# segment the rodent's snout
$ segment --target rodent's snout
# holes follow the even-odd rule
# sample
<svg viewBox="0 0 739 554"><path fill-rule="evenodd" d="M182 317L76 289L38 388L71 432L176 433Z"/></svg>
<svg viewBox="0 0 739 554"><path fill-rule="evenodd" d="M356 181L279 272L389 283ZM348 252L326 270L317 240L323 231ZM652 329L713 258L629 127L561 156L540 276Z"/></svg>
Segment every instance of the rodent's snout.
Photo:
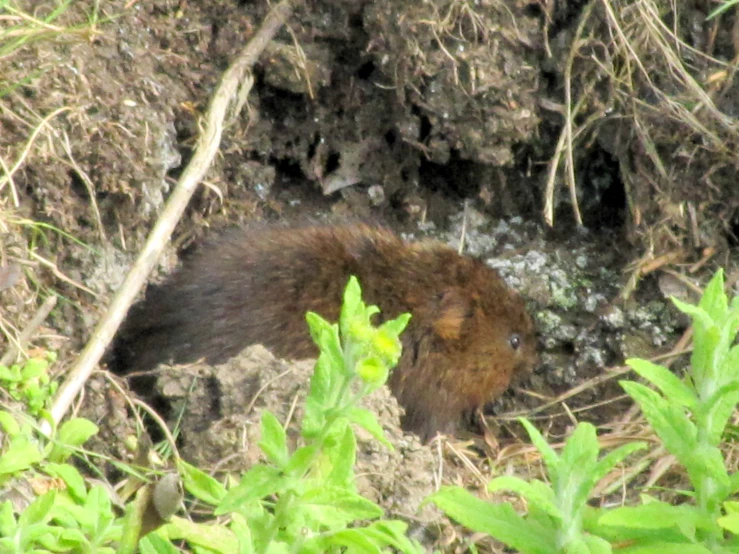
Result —
<svg viewBox="0 0 739 554"><path fill-rule="evenodd" d="M518 363L516 368L519 373L527 374L531 374L540 366L541 360L538 353L534 352L523 359Z"/></svg>
<svg viewBox="0 0 739 554"><path fill-rule="evenodd" d="M541 361L537 348L538 342L535 336L527 336L524 343L520 349L516 352L515 373L530 374L540 365Z"/></svg>

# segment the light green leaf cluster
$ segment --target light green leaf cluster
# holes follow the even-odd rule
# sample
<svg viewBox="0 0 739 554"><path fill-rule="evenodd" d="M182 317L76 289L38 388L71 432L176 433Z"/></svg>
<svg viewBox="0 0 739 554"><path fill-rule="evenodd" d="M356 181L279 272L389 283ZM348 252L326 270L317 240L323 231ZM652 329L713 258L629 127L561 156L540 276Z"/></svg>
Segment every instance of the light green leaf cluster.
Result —
<svg viewBox="0 0 739 554"><path fill-rule="evenodd" d="M66 460L97 431L97 427L86 419L71 419L58 428L51 442L45 444L35 436L33 426L21 416L15 416L7 412L0 412L3 440L0 454L0 482L7 486L11 483L32 478L39 482L53 483L54 478L61 484L40 495L24 508L18 507L9 499L0 504L0 553L49 552L86 552L113 553L115 544L120 538L122 529L110 500L110 493L100 485L89 488L79 471Z"/></svg>
<svg viewBox="0 0 739 554"><path fill-rule="evenodd" d="M739 322L739 298L734 298L730 305L724 290L723 271L719 270L711 280L697 306L673 299L677 308L689 315L693 321L694 343L690 370L684 381L664 367L641 359L627 360L628 364L643 378L655 387L656 391L640 383L625 380L621 383L628 394L637 401L644 415L667 449L685 469L694 489L695 504L675 507L645 496L643 506L622 508L602 520L604 525L621 525L644 543L648 543L650 528L639 534L633 530L643 528L642 512L647 509L661 516L674 536L670 539L676 543L698 543L709 551L722 551L729 547L724 531L732 526L733 515L725 503L738 487L738 477L727 472L720 444L730 417L739 400L739 347L735 343Z"/></svg>
<svg viewBox="0 0 739 554"><path fill-rule="evenodd" d="M49 364L57 359L54 353L50 353L43 357L31 358L21 365L15 364L8 367L0 365L0 388L8 392L13 399L26 405L29 413L35 417L39 416L51 400L58 386L57 382L51 380L48 372Z"/></svg>
<svg viewBox="0 0 739 554"><path fill-rule="evenodd" d="M616 465L633 452L644 447L644 443L632 443L622 446L599 459L600 448L594 427L588 423L580 423L567 441L560 455L556 453L532 424L525 419L521 419L533 442L542 455L551 484L536 480L528 481L512 476L504 476L493 479L488 486L490 491L511 490L528 501L528 516L522 516L508 503L497 504L481 501L460 487L445 487L429 498L450 516L475 531L489 534L523 553L540 554L567 553L572 554L598 554L611 552L611 544L585 528L584 521L590 509L586 503L594 486Z"/></svg>

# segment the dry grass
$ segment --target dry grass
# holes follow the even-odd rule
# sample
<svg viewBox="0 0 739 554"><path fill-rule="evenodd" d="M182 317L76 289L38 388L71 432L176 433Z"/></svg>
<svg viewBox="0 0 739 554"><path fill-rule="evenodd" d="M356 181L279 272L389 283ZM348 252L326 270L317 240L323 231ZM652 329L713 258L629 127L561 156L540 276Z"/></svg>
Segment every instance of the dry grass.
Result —
<svg viewBox="0 0 739 554"><path fill-rule="evenodd" d="M735 169L739 163L739 123L732 113L731 97L737 94L734 76L739 58L738 28L727 11L706 23L705 14L683 3L660 0L593 0L582 12L565 67L565 88L566 104L562 111L565 123L551 164L545 198L545 219L552 225L558 169L563 166L576 218L579 222L574 171L578 149L598 137L618 160L627 196L632 235L642 244L644 255L632 275L630 292L641 276L641 264L649 264L667 252L681 250L687 258L691 248L704 248L722 240L731 219L739 210L735 192ZM734 52L727 60L727 50Z"/></svg>

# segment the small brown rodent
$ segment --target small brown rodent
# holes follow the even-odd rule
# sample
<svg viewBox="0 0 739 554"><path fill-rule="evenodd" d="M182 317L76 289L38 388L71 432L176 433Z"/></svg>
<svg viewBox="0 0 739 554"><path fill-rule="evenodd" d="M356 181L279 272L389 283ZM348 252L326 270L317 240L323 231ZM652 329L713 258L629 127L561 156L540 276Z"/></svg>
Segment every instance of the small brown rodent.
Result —
<svg viewBox="0 0 739 554"><path fill-rule="evenodd" d="M410 311L412 318L402 337L403 354L388 383L405 412L403 427L420 435L425 441L439 432L453 432L461 417L502 393L516 373L532 370L537 361L534 327L521 298L507 287L496 271L477 260L464 257L439 242L406 243L388 229L360 224L288 228L268 226L227 233L203 247L162 285L149 287L145 300L133 307L113 347L109 365L116 372L147 370L162 362L186 363L202 358L211 363L221 363L251 344L262 343L280 357L303 358L318 354L309 336L304 314L312 310L332 322L338 319L343 291L350 275L358 277L366 303L380 306L379 321Z"/></svg>

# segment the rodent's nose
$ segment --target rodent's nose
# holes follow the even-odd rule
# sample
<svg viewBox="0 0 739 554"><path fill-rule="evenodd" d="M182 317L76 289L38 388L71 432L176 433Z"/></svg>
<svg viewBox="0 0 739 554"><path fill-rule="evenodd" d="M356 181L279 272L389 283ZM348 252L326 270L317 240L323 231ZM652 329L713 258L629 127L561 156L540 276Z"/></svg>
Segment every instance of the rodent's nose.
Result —
<svg viewBox="0 0 739 554"><path fill-rule="evenodd" d="M530 374L534 372L539 366L541 362L538 352L534 352L527 356L523 359L519 361L516 368L518 372L523 373Z"/></svg>

